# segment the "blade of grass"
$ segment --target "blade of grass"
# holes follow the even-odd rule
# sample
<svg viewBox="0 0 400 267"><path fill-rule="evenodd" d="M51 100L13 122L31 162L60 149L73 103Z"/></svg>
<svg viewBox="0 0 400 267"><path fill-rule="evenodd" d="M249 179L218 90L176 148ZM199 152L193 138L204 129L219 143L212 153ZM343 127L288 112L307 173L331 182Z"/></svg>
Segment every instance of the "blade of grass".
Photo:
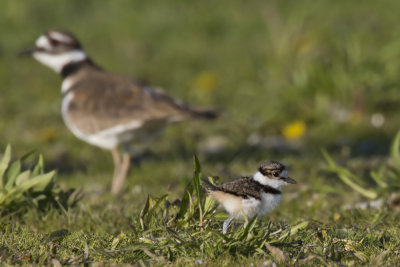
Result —
<svg viewBox="0 0 400 267"><path fill-rule="evenodd" d="M249 221L248 221L246 226L243 232L243 233L239 239L242 240L247 237L250 232L252 231L256 224L257 220L257 216L253 216L253 218Z"/></svg>
<svg viewBox="0 0 400 267"><path fill-rule="evenodd" d="M348 170L344 168L337 165L330 156L328 152L324 149L320 149L323 155L329 166L327 169L328 170L335 173L343 182L359 193L368 198L375 199L378 195L376 191L366 189L361 186L353 181L355 177L356 178L359 179L356 175L352 173Z"/></svg>
<svg viewBox="0 0 400 267"><path fill-rule="evenodd" d="M391 158L393 162L393 164L398 171L400 171L400 130L399 130L396 135L391 145L390 150Z"/></svg>
<svg viewBox="0 0 400 267"><path fill-rule="evenodd" d="M194 167L193 182L195 190L197 195L200 221L200 225L204 224L203 223L203 201L203 194L201 186L201 167L198 159L196 155L194 155Z"/></svg>
<svg viewBox="0 0 400 267"><path fill-rule="evenodd" d="M39 155L38 163L36 165L33 171L32 172L33 176L41 174L44 172L44 163L43 156L41 155Z"/></svg>
<svg viewBox="0 0 400 267"><path fill-rule="evenodd" d="M150 208L148 213L146 217L145 215L145 221L147 225L153 217L157 209L161 204L165 204L165 200L168 196L168 194L166 194L161 197L161 198L157 200L153 207Z"/></svg>
<svg viewBox="0 0 400 267"><path fill-rule="evenodd" d="M371 178L381 187L383 188L387 188L388 186L388 184L384 181L385 177L385 166L381 166L377 171L371 171L370 174Z"/></svg>
<svg viewBox="0 0 400 267"><path fill-rule="evenodd" d="M190 204L189 197L190 199L190 195L189 191L185 191L181 203L180 208L176 216L176 220L178 220L184 218L184 217L187 212L188 208Z"/></svg>
<svg viewBox="0 0 400 267"><path fill-rule="evenodd" d="M143 231L146 227L144 222L144 218L147 214L149 209L150 203L149 205L150 200L150 196L148 195L144 206L140 213L140 223Z"/></svg>
<svg viewBox="0 0 400 267"><path fill-rule="evenodd" d="M291 236L297 233L298 231L307 227L309 223L307 222L309 221L304 221L282 232L281 236L279 238L280 241L284 239L289 236Z"/></svg>

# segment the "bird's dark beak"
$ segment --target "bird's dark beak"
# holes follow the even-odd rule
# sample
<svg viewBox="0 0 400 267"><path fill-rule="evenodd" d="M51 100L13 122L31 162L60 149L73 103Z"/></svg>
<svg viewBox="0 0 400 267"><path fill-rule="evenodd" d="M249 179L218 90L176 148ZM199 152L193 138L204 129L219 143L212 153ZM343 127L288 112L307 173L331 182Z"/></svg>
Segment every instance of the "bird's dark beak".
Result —
<svg viewBox="0 0 400 267"><path fill-rule="evenodd" d="M26 49L18 53L18 56L27 56L31 55L35 52L39 50L35 47L33 48Z"/></svg>
<svg viewBox="0 0 400 267"><path fill-rule="evenodd" d="M287 183L293 184L297 184L297 182L293 179L289 177L281 177L281 180L285 181Z"/></svg>

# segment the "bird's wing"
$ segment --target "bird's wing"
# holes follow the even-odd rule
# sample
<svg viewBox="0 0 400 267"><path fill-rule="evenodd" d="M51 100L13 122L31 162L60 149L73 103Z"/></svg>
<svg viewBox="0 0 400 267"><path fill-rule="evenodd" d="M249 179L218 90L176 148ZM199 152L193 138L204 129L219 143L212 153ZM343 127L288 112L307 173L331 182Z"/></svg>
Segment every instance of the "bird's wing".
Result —
<svg viewBox="0 0 400 267"><path fill-rule="evenodd" d="M164 125L168 123L182 120L195 115L195 110L169 96L160 90L143 86L127 77L99 71L74 84L67 95L72 94L68 108L68 120L74 124L80 131L89 134L105 130L121 125L142 125L146 124L155 125Z"/></svg>
<svg viewBox="0 0 400 267"><path fill-rule="evenodd" d="M241 177L229 182L225 183L219 186L219 189L224 192L240 196L245 198L252 197L256 198L257 199L261 199L261 191L259 187L254 183L252 178L250 177Z"/></svg>

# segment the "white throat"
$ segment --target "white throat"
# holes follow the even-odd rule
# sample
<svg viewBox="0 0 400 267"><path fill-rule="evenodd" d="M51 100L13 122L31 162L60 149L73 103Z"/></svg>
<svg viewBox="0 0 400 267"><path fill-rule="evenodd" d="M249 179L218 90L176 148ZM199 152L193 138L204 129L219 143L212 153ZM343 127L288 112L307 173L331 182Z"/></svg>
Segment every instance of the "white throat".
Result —
<svg viewBox="0 0 400 267"><path fill-rule="evenodd" d="M43 52L34 52L33 55L34 58L43 64L51 68L58 73L60 73L64 66L74 62L78 62L87 59L87 57L86 53L81 50L72 50L72 51L60 54L50 54Z"/></svg>
<svg viewBox="0 0 400 267"><path fill-rule="evenodd" d="M274 188L279 190L284 186L286 185L286 182L276 179L271 179L262 174L262 173L258 171L253 175L253 179L264 185L270 186Z"/></svg>

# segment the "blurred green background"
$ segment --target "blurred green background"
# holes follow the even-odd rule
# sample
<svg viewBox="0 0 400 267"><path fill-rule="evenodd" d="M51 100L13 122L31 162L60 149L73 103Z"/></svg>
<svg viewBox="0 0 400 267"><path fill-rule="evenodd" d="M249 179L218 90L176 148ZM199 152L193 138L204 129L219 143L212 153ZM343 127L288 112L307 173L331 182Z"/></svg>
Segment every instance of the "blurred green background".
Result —
<svg viewBox="0 0 400 267"><path fill-rule="evenodd" d="M181 192L192 170L192 153L198 154L206 174L220 175L224 181L230 177L253 172L261 160L274 159L287 163L303 186L311 177L314 185L330 183L317 173L321 164L320 147L325 147L345 158L374 158L387 153L390 141L399 127L400 93L400 27L399 20L400 1L214 1L83 1L79 0L59 1L42 0L32 1L4 0L0 12L0 84L2 92L0 100L0 148L11 142L15 151L22 154L33 149L43 153L48 168L58 168L60 183L69 186L108 191L113 168L110 153L84 143L73 136L64 125L60 113L61 106L60 77L32 59L16 57L19 51L32 45L41 33L51 28L65 29L75 34L93 60L108 70L133 76L165 89L168 93L189 103L201 106L215 106L223 110L223 118L216 122L187 122L170 127L167 132L152 145L140 164L133 166L129 175L126 191L160 194L168 190Z"/></svg>

